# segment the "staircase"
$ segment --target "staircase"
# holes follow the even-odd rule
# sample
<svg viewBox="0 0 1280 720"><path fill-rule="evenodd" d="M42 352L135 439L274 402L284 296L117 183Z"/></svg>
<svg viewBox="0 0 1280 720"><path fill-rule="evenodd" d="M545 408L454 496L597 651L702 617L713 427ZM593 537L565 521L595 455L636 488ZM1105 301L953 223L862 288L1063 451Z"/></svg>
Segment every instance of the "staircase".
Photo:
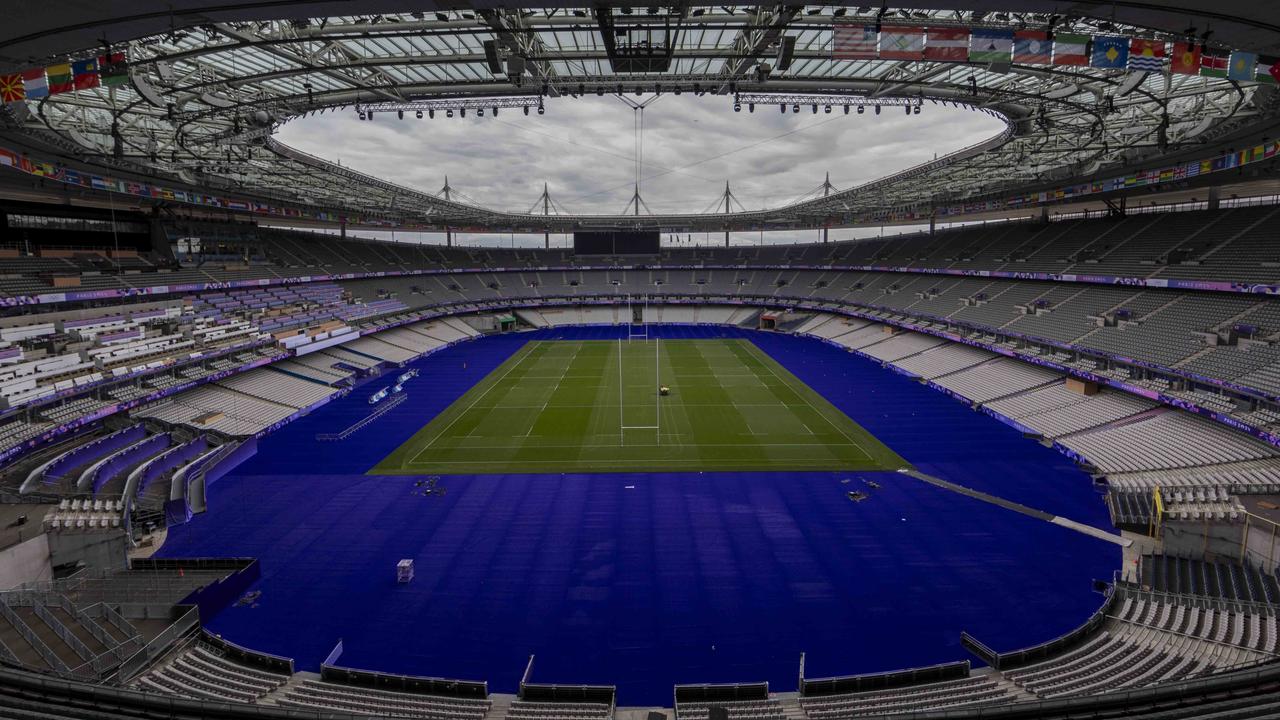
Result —
<svg viewBox="0 0 1280 720"><path fill-rule="evenodd" d="M490 694L489 698L491 705L483 720L504 720L511 705L516 696L509 694Z"/></svg>

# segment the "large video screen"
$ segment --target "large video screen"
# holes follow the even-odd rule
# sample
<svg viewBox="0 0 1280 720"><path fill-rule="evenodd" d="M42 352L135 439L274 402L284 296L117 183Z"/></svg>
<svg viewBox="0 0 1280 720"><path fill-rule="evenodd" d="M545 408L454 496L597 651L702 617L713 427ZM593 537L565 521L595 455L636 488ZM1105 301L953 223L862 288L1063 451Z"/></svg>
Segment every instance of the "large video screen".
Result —
<svg viewBox="0 0 1280 720"><path fill-rule="evenodd" d="M658 231L637 231L620 230L616 231L582 231L574 233L574 254L589 255L632 254L658 254L660 245L660 235Z"/></svg>

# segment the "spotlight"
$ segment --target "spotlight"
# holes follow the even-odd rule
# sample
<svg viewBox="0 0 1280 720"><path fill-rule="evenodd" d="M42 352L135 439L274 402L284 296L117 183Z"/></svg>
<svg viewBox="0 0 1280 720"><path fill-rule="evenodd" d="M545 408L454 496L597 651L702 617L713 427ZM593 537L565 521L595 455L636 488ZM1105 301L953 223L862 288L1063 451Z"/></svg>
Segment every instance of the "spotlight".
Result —
<svg viewBox="0 0 1280 720"><path fill-rule="evenodd" d="M782 114L785 114L787 110L786 105L779 105L780 110Z"/></svg>
<svg viewBox="0 0 1280 720"><path fill-rule="evenodd" d="M366 119L366 114L362 111L358 113L358 115L359 119L363 121L364 120Z"/></svg>
<svg viewBox="0 0 1280 720"><path fill-rule="evenodd" d="M793 107L793 111L794 113L798 113L800 112L800 108L799 104L794 104Z"/></svg>
<svg viewBox="0 0 1280 720"><path fill-rule="evenodd" d="M404 119L404 114L403 110L398 110L397 113L399 121Z"/></svg>
<svg viewBox="0 0 1280 720"><path fill-rule="evenodd" d="M677 85L674 88L674 94L678 96L682 94L682 90L681 86Z"/></svg>
<svg viewBox="0 0 1280 720"><path fill-rule="evenodd" d="M755 103L749 103L748 106L748 112L753 113L755 109Z"/></svg>
<svg viewBox="0 0 1280 720"><path fill-rule="evenodd" d="M818 111L818 104L814 103L813 105L812 103L812 113L817 115Z"/></svg>
<svg viewBox="0 0 1280 720"><path fill-rule="evenodd" d="M740 103L735 101L734 105L733 103L733 108L734 112L741 112L742 107Z"/></svg>
<svg viewBox="0 0 1280 720"><path fill-rule="evenodd" d="M428 109L428 117L432 119L434 119L434 109Z"/></svg>
<svg viewBox="0 0 1280 720"><path fill-rule="evenodd" d="M857 113L860 114L864 114L865 110L865 106L861 105L860 104L857 108Z"/></svg>
<svg viewBox="0 0 1280 720"><path fill-rule="evenodd" d="M477 111L477 116L482 117L484 116L484 108L478 108Z"/></svg>
<svg viewBox="0 0 1280 720"><path fill-rule="evenodd" d="M460 117L461 117L465 118L466 114L466 108L461 108L459 109Z"/></svg>
<svg viewBox="0 0 1280 720"><path fill-rule="evenodd" d="M917 115L921 113L922 109L920 105L915 105L917 106L914 106L913 114Z"/></svg>
<svg viewBox="0 0 1280 720"><path fill-rule="evenodd" d="M849 114L850 110L850 106L846 104L846 105L843 106L843 111L845 115Z"/></svg>
<svg viewBox="0 0 1280 720"><path fill-rule="evenodd" d="M875 108L875 113L876 115L880 115L882 109L880 105L876 105Z"/></svg>
<svg viewBox="0 0 1280 720"><path fill-rule="evenodd" d="M416 118L418 119L422 119L423 117L423 113L421 110L417 110L419 111L416 111Z"/></svg>
<svg viewBox="0 0 1280 720"><path fill-rule="evenodd" d="M596 92L597 96L603 96L604 92L604 90L602 86L597 86L596 88Z"/></svg>
<svg viewBox="0 0 1280 720"><path fill-rule="evenodd" d="M450 118L454 117L454 113L453 109L447 109L446 112L446 117Z"/></svg>
<svg viewBox="0 0 1280 720"><path fill-rule="evenodd" d="M542 115L545 114L545 109L542 105L538 106L537 111L538 115Z"/></svg>
<svg viewBox="0 0 1280 720"><path fill-rule="evenodd" d="M498 107L494 107L490 110L492 110L492 116L497 117L499 109Z"/></svg>
<svg viewBox="0 0 1280 720"><path fill-rule="evenodd" d="M904 106L904 108L905 114L910 115L912 111L910 106Z"/></svg>
<svg viewBox="0 0 1280 720"><path fill-rule="evenodd" d="M366 117L366 119L371 121L373 119L374 113L373 111L368 111Z"/></svg>
<svg viewBox="0 0 1280 720"><path fill-rule="evenodd" d="M824 113L829 115L832 111L832 106L828 104L824 106Z"/></svg>

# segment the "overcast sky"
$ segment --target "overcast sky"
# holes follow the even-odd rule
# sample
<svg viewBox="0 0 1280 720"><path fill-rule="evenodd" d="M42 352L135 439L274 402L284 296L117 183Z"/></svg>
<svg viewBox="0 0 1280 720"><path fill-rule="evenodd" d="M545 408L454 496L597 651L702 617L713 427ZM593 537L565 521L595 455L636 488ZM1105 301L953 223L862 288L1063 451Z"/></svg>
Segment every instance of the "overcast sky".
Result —
<svg viewBox="0 0 1280 720"><path fill-rule="evenodd" d="M644 110L642 197L653 212L695 213L712 209L722 196L727 178L738 201L749 211L797 201L821 186L825 172L837 188L848 188L988 138L1002 130L999 121L985 114L926 103L921 114L908 116L900 109L886 108L882 115L818 111L802 105L800 114L770 106L734 113L729 96L692 96L663 95ZM299 149L419 190L436 194L448 179L452 188L484 206L525 213L537 202L546 181L552 198L571 213L620 213L628 203L635 183L636 113L615 96L548 99L545 116L510 110L483 117L416 119L410 114L400 121L394 113L377 114L372 121L360 121L354 110L295 120L279 130L278 139ZM801 233L799 238L775 236L765 240L816 239L817 233ZM853 230L833 231L833 239L853 236Z"/></svg>

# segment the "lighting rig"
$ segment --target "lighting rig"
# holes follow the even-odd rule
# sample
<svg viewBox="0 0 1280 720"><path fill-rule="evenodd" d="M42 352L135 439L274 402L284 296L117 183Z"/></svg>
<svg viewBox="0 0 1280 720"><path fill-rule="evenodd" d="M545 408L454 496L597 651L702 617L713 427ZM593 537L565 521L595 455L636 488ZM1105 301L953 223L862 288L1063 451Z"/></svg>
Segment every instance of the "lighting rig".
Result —
<svg viewBox="0 0 1280 720"><path fill-rule="evenodd" d="M756 105L777 105L782 113L786 113L789 105L795 113L801 112L801 107L809 107L815 115L821 107L826 114L833 112L833 108L842 108L845 115L856 109L857 114L864 114L868 108L872 108L875 114L880 114L883 107L902 107L907 115L920 114L923 103L923 98L875 97L840 95L825 95L762 93L740 93L734 96L733 108L735 112L741 112L744 106L750 112L754 112Z"/></svg>
<svg viewBox="0 0 1280 720"><path fill-rule="evenodd" d="M424 99L407 102L392 102L372 104L357 104L355 108L360 120L372 120L375 115L381 113L394 113L398 119L404 119L406 113L412 113L418 120L424 117L435 118L437 112L442 113L447 117L454 117L455 113L464 118L469 110L482 117L489 113L496 117L501 109L519 109L527 116L532 108L540 115L545 113L543 98L537 94L526 96L509 96L493 97Z"/></svg>

